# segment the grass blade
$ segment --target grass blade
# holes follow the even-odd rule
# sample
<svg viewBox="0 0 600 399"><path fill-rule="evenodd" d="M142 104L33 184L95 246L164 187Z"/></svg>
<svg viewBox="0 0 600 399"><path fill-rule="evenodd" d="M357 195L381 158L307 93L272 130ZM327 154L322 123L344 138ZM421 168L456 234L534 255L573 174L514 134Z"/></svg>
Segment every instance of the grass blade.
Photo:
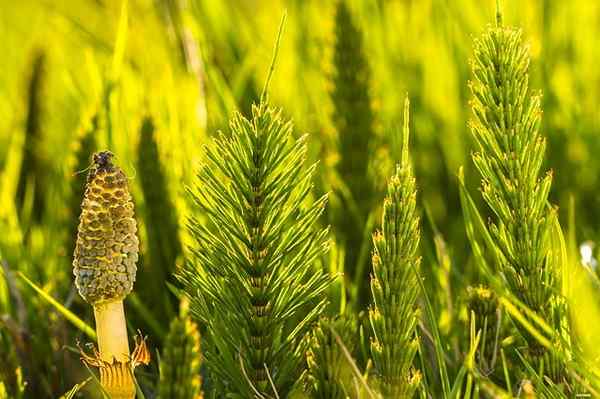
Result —
<svg viewBox="0 0 600 399"><path fill-rule="evenodd" d="M91 327L72 312L61 304L50 295L24 275L20 270L17 275L39 294L41 297L51 305L78 329L87 335L91 339L95 341L96 339L96 334L93 328Z"/></svg>

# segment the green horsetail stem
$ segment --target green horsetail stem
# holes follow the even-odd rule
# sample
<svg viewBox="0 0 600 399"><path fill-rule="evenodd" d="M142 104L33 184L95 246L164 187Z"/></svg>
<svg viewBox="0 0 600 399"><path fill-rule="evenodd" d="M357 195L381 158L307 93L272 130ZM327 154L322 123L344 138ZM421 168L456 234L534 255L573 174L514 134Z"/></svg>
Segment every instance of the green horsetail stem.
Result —
<svg viewBox="0 0 600 399"><path fill-rule="evenodd" d="M419 313L416 302L419 290L418 273L420 262L418 251L420 237L419 220L416 209L416 186L408 153L409 123L409 100L405 101L403 139L401 163L397 165L396 172L389 182L387 195L384 201L381 230L373 235L374 250L372 258L373 273L371 280L371 289L373 301L369 314L373 335L371 343L371 352L375 371L383 398L412 398L421 380L421 373L412 367L414 357L419 346L416 331Z"/></svg>
<svg viewBox="0 0 600 399"><path fill-rule="evenodd" d="M552 173L541 174L547 140L540 133L541 115L541 95L530 93L528 71L530 60L528 47L522 44L522 34L520 29L503 26L499 16L497 25L489 28L475 43L472 69L474 78L470 85L473 98L471 103L473 116L469 126L479 151L473 154L473 161L482 177L482 196L495 217L488 228L499 253L497 267L502 274L510 292L531 309L538 313L549 325L555 325L557 306L560 301L560 274L551 259L550 236L556 210L547 202L552 180ZM535 338L523 330L531 356L540 358L548 352Z"/></svg>
<svg viewBox="0 0 600 399"><path fill-rule="evenodd" d="M166 338L160 364L160 380L158 390L158 399L199 399L203 398L201 387L202 381L200 368L202 357L200 345L200 336L197 326L188 315L187 306L188 301L183 300L181 304L181 314L171 322L169 331Z"/></svg>
<svg viewBox="0 0 600 399"><path fill-rule="evenodd" d="M345 0L340 0L337 4L335 20L334 74L332 78L333 87L331 98L334 107L333 120L338 136L339 162L337 166L338 171L351 196L334 216L334 224L344 243L346 257L344 265L349 280L358 282L356 298L352 298L357 304L364 305L368 302L368 256L363 259L360 255L365 245L369 246L368 240L363 237L368 218L373 206L374 186L368 172L370 148L374 135L374 119L369 92L370 74L367 61L363 51L361 30L355 25Z"/></svg>
<svg viewBox="0 0 600 399"><path fill-rule="evenodd" d="M94 309L99 350L95 357L83 356L86 362L100 368L100 380L104 389L115 399L128 399L135 397L135 386L131 369L138 362L147 363L149 357L143 344L134 351L135 357L130 356L123 300L131 291L135 280L139 246L133 203L128 188L127 177L121 169L112 162L113 154L107 151L94 154L94 162L89 172L81 212L73 263L73 272L79 293Z"/></svg>

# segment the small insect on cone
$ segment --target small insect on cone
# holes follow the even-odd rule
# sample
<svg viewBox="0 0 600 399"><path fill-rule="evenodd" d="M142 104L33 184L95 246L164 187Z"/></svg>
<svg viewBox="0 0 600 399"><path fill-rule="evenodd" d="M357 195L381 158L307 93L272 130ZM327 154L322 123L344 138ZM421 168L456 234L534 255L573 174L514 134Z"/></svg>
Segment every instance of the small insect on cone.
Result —
<svg viewBox="0 0 600 399"><path fill-rule="evenodd" d="M107 150L93 155L93 162L88 175L78 230L73 263L73 270L76 285L80 294L94 309L99 351L92 356L82 355L85 362L100 369L100 378L103 388L114 398L133 398L135 394L135 386L131 370L139 363L147 364L150 360L143 339L138 342L134 351L134 356L130 356L123 303L123 299L131 292L136 275L136 263L138 259L139 244L133 204L124 172L112 162L113 154Z"/></svg>

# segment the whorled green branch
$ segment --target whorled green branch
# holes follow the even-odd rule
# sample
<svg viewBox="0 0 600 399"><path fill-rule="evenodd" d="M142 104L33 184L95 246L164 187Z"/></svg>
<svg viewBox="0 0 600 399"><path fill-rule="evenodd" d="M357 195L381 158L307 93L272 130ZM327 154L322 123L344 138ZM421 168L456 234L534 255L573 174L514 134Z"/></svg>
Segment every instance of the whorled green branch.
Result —
<svg viewBox="0 0 600 399"><path fill-rule="evenodd" d="M311 195L311 179L316 167L303 168L306 151L305 136L294 140L291 122L283 120L280 111L271 108L264 99L253 111L251 120L236 112L231 121L229 135L222 134L207 147L205 153L206 162L199 171L198 180L192 195L203 219L193 219L190 224L190 232L194 239L190 261L179 275L192 302L192 312L206 329L204 350L205 362L216 381L217 394L234 393L243 398L254 398L257 394L285 397L303 371L303 358L306 350L304 337L311 323L317 319L326 304L325 293L331 279L313 264L327 248L327 230L317 227L317 220L325 205L326 197L314 200Z"/></svg>

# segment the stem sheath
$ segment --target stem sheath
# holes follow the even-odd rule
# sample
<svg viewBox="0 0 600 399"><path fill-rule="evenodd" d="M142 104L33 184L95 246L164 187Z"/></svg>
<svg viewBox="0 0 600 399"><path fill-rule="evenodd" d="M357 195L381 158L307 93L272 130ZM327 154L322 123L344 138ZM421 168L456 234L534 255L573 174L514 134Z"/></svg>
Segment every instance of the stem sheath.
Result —
<svg viewBox="0 0 600 399"><path fill-rule="evenodd" d="M112 366L100 369L100 380L103 387L110 396L114 399L131 399L135 397L135 387L129 367L129 348L124 309L122 300L115 301L94 305L94 311L100 358Z"/></svg>

